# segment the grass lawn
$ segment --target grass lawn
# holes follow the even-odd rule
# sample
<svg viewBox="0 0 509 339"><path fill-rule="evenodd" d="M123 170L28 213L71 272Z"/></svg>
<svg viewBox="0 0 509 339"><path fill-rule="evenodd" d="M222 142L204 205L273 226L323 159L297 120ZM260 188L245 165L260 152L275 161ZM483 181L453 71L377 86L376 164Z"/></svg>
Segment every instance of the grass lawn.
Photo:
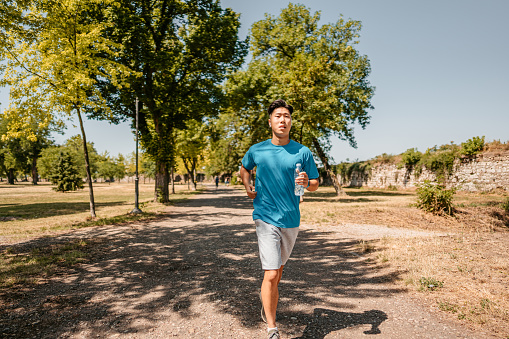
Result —
<svg viewBox="0 0 509 339"><path fill-rule="evenodd" d="M334 225L351 223L385 225L391 227L398 227L443 232L444 236L409 238L384 238L366 243L359 244L359 249L375 261L398 268L402 273L401 284L408 287L414 295L426 303L475 328L481 326L504 338L509 338L509 214L502 206L508 199L508 191L482 194L476 193L457 192L454 201L456 211L454 216L439 216L424 212L412 206L416 201L416 190L402 190L396 191L362 188L345 189L347 196L337 197L331 187L321 187L318 191L306 193L301 209L303 222L318 225Z"/></svg>
<svg viewBox="0 0 509 339"><path fill-rule="evenodd" d="M146 213L141 216L131 216L127 214L134 208L134 183L94 183L94 192L97 220L91 220L88 188L78 191L62 193L53 191L50 183L41 183L37 186L26 183L11 185L0 183L0 244L6 244L46 235L51 235L75 227L81 227L89 225L108 224L140 219L152 218L166 206L152 202L154 194L154 183L146 184L140 183L140 193L139 200L141 209ZM187 190L187 185L176 185L176 194L171 194L169 199L173 202L183 199L195 193Z"/></svg>

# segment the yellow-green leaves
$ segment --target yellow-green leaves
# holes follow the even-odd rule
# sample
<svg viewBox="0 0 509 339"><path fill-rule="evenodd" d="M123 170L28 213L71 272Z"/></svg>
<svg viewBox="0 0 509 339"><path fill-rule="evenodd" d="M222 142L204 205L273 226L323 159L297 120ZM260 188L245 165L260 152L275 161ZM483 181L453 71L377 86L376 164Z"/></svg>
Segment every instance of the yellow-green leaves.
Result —
<svg viewBox="0 0 509 339"><path fill-rule="evenodd" d="M130 69L113 61L113 57L122 47L103 37L103 31L107 27L105 23L90 22L87 16L87 12L100 6L105 6L106 2L91 0L66 0L57 2L33 2L22 9L26 24L22 33L18 27L1 26L8 39L8 49L5 55L6 65L3 82L11 87L9 113L18 115L20 119L9 127L9 135L14 137L20 133L33 136L36 132L32 130L35 126L47 126L53 121L59 121L59 116L70 116L77 110L96 110L108 115L109 109L97 86L97 79L108 79L116 86L126 86L125 77L132 74Z"/></svg>

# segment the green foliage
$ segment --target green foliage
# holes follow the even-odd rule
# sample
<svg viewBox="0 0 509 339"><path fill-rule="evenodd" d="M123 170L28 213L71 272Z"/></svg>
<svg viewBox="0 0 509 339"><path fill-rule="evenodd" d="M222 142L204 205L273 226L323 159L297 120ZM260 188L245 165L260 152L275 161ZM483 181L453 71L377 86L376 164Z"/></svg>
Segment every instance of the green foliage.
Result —
<svg viewBox="0 0 509 339"><path fill-rule="evenodd" d="M479 153L484 150L485 144L485 136L479 137L477 136L470 139L469 139L465 142L461 143L461 154L465 155L466 156L471 157Z"/></svg>
<svg viewBox="0 0 509 339"><path fill-rule="evenodd" d="M345 181L350 180L354 172L358 172L362 175L368 174L371 169L371 164L368 162L363 162L345 163L346 162L335 165L337 174L340 174L342 179Z"/></svg>
<svg viewBox="0 0 509 339"><path fill-rule="evenodd" d="M374 89L367 79L371 70L369 59L354 48L358 41L361 23L354 20L346 20L341 17L334 23L319 25L320 12L312 13L305 6L290 4L277 16L266 15L264 19L254 23L251 29L250 41L253 58L246 70L239 71L230 78L225 86L229 101L227 113L234 126L226 128L223 138L228 138L237 132L240 136L237 143L233 138L215 149L231 150L233 164L238 164L238 156L247 150L246 143L258 142L262 138L270 137L266 110L269 103L278 98L284 99L294 107L290 138L311 148L319 158L329 175L333 177L329 161L328 148L331 136L337 136L355 146L353 126L357 124L363 128L369 123L368 111L372 109L371 100L374 94ZM336 182L335 189L340 190Z"/></svg>
<svg viewBox="0 0 509 339"><path fill-rule="evenodd" d="M507 213L509 214L509 196L501 205L502 209Z"/></svg>
<svg viewBox="0 0 509 339"><path fill-rule="evenodd" d="M419 279L419 283L421 286L421 290L435 291L436 290L443 287L443 282L436 279L432 277L422 277Z"/></svg>
<svg viewBox="0 0 509 339"><path fill-rule="evenodd" d="M408 168L412 168L417 164L418 164L422 156L422 153L420 152L415 148L411 148L402 153L402 163Z"/></svg>
<svg viewBox="0 0 509 339"><path fill-rule="evenodd" d="M220 86L228 73L240 67L247 52L246 43L238 40L239 15L231 10L221 8L219 1L214 0L165 1L154 1L149 4L145 1L134 1L120 0L117 7L111 6L107 19L111 26L105 33L108 38L120 44L122 52L116 60L140 73L142 77L130 76L129 81L130 86L119 88L111 81L98 78L100 90L118 120L132 119L135 111L134 98L138 97L141 103L139 126L141 144L146 152L156 164L156 192L163 195L163 200L167 201L169 197L168 186L164 184L169 178L169 169L175 162L176 151L175 144L176 130L186 130L186 122L193 120L201 122L203 117L209 117L217 115L222 96ZM98 15L95 19L101 21L103 17Z"/></svg>
<svg viewBox="0 0 509 339"><path fill-rule="evenodd" d="M79 175L83 178L87 177L85 166L85 161L83 153L83 142L80 134L67 139L63 145L49 147L42 150L38 164L39 175L43 178L50 178L58 160L60 152L62 151L70 155L72 162L79 171ZM97 177L98 169L98 164L102 159L100 155L96 151L93 143L88 142L87 146L90 162L90 169L92 177Z"/></svg>
<svg viewBox="0 0 509 339"><path fill-rule="evenodd" d="M430 212L434 214L447 214L452 215L454 211L452 201L456 190L454 188L450 189L446 189L444 185L437 183L430 182L428 179L421 184L417 186L417 207L425 211Z"/></svg>
<svg viewBox="0 0 509 339"><path fill-rule="evenodd" d="M438 148L436 146L427 150L421 157L416 167L416 175L420 175L420 171L422 168L422 166L435 173L437 180L441 182L445 182L448 176L452 173L454 165L455 160L459 158L459 146L451 143L450 145L443 145Z"/></svg>
<svg viewBox="0 0 509 339"><path fill-rule="evenodd" d="M100 156L100 159L97 165L97 171L96 176L101 177L110 181L114 181L115 178L120 179L124 178L126 174L126 169L125 160L122 154L117 157L113 157L109 156L106 151L106 153Z"/></svg>
<svg viewBox="0 0 509 339"><path fill-rule="evenodd" d="M83 181L76 166L73 164L71 155L64 151L60 151L58 159L55 167L52 172L50 179L53 184L57 186L52 189L60 192L73 191L83 188Z"/></svg>

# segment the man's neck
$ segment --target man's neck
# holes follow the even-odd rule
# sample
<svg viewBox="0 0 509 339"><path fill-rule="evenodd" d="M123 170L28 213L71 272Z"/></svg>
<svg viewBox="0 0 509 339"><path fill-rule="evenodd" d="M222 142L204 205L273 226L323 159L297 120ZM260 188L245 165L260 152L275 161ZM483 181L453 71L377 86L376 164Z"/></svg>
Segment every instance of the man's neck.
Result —
<svg viewBox="0 0 509 339"><path fill-rule="evenodd" d="M288 144L289 144L290 141L289 136L283 137L278 137L277 135L273 134L271 142L275 145L278 146L284 146Z"/></svg>

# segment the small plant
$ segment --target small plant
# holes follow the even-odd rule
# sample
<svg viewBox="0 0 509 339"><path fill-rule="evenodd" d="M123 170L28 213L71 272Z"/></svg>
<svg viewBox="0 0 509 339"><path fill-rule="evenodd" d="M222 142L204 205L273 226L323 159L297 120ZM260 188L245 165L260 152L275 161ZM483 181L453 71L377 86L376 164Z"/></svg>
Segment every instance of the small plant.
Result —
<svg viewBox="0 0 509 339"><path fill-rule="evenodd" d="M501 205L502 209L507 213L509 214L509 196Z"/></svg>
<svg viewBox="0 0 509 339"><path fill-rule="evenodd" d="M443 282L431 277L423 277L419 279L419 282L421 286L421 290L435 291L436 290L443 287Z"/></svg>
<svg viewBox="0 0 509 339"><path fill-rule="evenodd" d="M431 182L427 179L424 183L418 185L417 192L417 202L416 206L421 209L434 214L440 214L445 213L453 216L453 206L452 202L455 192L455 188L446 189L444 185L436 183Z"/></svg>
<svg viewBox="0 0 509 339"><path fill-rule="evenodd" d="M444 301L446 302L439 302L438 305L439 309L443 311L454 313L457 313L458 311L457 305Z"/></svg>
<svg viewBox="0 0 509 339"><path fill-rule="evenodd" d="M398 190L397 186L390 184L387 188L387 190L392 191L396 191Z"/></svg>
<svg viewBox="0 0 509 339"><path fill-rule="evenodd" d="M484 150L485 144L485 136L481 136L483 137L474 137L461 144L461 154L465 155L466 156L471 157L479 153Z"/></svg>

